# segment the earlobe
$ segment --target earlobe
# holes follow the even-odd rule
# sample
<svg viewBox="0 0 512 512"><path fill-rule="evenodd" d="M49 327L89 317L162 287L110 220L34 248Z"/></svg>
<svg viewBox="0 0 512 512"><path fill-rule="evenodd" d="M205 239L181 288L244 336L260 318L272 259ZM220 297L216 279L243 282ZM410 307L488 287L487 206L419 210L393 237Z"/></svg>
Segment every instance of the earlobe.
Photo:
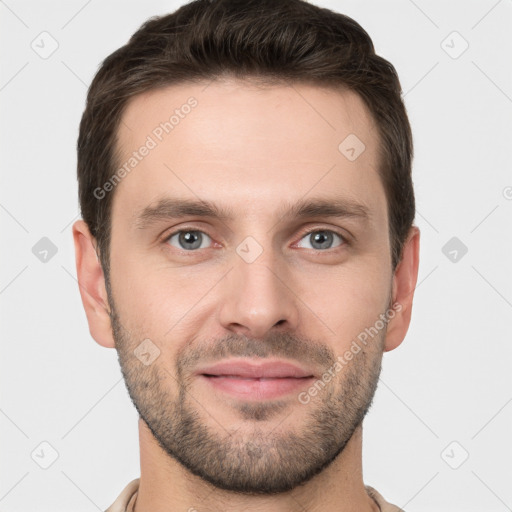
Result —
<svg viewBox="0 0 512 512"><path fill-rule="evenodd" d="M392 296L392 306L395 312L394 317L390 319L387 330L384 351L389 351L394 349L400 345L404 339L408 330L411 318L414 293L417 281L419 262L420 232L418 227L412 226L407 239L403 247L402 258L396 269L393 277Z"/></svg>
<svg viewBox="0 0 512 512"><path fill-rule="evenodd" d="M103 271L95 247L95 241L91 234L87 225L83 220L78 220L73 225L73 233L75 252L76 268L80 294L85 311L91 335L100 345L110 348L115 348L109 312L109 307Z"/></svg>

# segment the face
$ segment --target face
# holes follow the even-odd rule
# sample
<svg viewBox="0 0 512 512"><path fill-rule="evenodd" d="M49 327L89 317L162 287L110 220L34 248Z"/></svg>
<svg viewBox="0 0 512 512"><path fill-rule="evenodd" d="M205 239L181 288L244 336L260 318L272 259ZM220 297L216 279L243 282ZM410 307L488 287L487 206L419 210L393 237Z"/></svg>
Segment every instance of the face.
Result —
<svg viewBox="0 0 512 512"><path fill-rule="evenodd" d="M188 470L223 489L251 493L273 493L292 489L324 469L339 455L366 414L375 391L386 334L386 319L390 319L392 276L386 196L378 174L377 130L361 100L354 94L305 85L260 87L236 80L169 87L133 98L127 107L119 133L119 162L127 171L115 188L112 213L111 264L109 299L114 339L129 393L139 413L162 448Z"/></svg>

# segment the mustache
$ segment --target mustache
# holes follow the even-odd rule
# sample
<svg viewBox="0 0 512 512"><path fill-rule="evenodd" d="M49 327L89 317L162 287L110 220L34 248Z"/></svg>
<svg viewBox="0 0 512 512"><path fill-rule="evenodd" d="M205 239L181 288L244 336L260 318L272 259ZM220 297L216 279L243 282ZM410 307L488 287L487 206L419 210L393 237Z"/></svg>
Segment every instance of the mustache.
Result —
<svg viewBox="0 0 512 512"><path fill-rule="evenodd" d="M334 352L326 345L317 341L287 333L274 332L261 339L250 338L244 335L230 334L223 338L213 341L203 340L191 345L186 345L178 351L176 362L178 373L185 373L193 369L199 363L213 363L231 357L247 357L266 358L277 357L315 364L322 368L331 367L336 361Z"/></svg>

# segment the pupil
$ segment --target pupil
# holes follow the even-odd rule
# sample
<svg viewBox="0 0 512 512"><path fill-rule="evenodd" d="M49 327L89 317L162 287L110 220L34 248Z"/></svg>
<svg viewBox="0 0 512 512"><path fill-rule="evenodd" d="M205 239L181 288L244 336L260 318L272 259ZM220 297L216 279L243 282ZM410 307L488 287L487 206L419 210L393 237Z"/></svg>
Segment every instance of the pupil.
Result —
<svg viewBox="0 0 512 512"><path fill-rule="evenodd" d="M187 231L189 232L185 232L180 235L182 243L182 246L186 246L184 248L188 250L198 248L201 244L199 238L198 233L193 231ZM199 239L199 243L197 243L198 241Z"/></svg>
<svg viewBox="0 0 512 512"><path fill-rule="evenodd" d="M314 234L314 243L320 245L320 248L326 248L330 245L332 234L324 232L318 232Z"/></svg>

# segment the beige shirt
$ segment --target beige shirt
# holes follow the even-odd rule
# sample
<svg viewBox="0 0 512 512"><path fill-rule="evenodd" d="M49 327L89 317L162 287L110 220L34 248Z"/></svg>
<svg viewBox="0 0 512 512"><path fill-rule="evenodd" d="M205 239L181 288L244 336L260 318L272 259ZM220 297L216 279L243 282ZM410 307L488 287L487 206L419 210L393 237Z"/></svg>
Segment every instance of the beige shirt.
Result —
<svg viewBox="0 0 512 512"><path fill-rule="evenodd" d="M139 477L129 483L123 490L115 501L105 512L133 512L139 485ZM374 489L366 485L366 489L370 497L372 497L379 506L382 512L404 512L402 509L385 501L383 497Z"/></svg>

